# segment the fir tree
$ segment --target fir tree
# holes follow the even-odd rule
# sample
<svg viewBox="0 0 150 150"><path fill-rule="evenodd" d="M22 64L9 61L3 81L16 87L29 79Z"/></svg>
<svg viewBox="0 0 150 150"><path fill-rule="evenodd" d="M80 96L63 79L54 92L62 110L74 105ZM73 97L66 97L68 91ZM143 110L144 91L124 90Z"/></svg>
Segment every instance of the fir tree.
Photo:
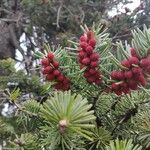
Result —
<svg viewBox="0 0 150 150"><path fill-rule="evenodd" d="M21 96L23 92L21 87L17 86L14 90L9 90L5 91L5 98L16 110L8 117L0 117L0 128L1 142L7 142L3 149L22 149L26 150L33 149L52 149L56 150L63 149L83 149L124 150L129 149L139 150L143 149L145 150L150 148L150 130L149 91L150 59L149 57L150 51L149 47L150 43L150 29L144 26L143 31L138 28L132 31L132 42L123 44L121 41L114 44L108 34L102 25L94 25L90 28L86 26L81 26L83 33L77 41L68 40L71 43L69 47L53 47L45 44L42 51L35 52L35 57L40 60L39 68L41 68L43 83L39 77L36 81L31 79L27 82L30 87L28 90L34 88L40 92L33 94L28 100L22 101ZM37 95L44 96L39 102ZM17 82L19 86L20 81Z"/></svg>

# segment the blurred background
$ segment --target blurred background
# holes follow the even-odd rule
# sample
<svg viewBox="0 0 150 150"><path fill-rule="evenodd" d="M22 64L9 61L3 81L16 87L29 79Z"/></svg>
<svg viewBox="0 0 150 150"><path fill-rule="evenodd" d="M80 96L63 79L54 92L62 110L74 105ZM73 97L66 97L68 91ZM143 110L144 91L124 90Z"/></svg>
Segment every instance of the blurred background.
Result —
<svg viewBox="0 0 150 150"><path fill-rule="evenodd" d="M17 62L21 62L17 65L21 65L25 69L28 74L33 66L33 53L37 50L42 49L43 43L48 43L56 45L60 44L63 46L68 46L68 39L76 40L77 36L81 35L80 25L86 24L91 27L93 22L102 24L109 29L110 34L114 41L118 39L125 40L130 40L130 30L137 27L142 28L143 24L150 25L150 0L12 0L1 0L0 3L0 59L13 58ZM20 66L16 66L17 69Z"/></svg>

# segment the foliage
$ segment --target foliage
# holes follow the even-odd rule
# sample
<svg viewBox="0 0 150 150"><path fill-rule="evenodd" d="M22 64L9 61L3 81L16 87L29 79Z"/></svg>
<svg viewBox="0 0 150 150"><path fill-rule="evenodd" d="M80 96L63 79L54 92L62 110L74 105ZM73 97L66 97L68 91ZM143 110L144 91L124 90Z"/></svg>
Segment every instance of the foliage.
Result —
<svg viewBox="0 0 150 150"><path fill-rule="evenodd" d="M90 150L95 150L93 149L97 150L95 149L100 150L104 150L105 148L109 143L109 142L112 138L109 131L101 127L97 127L92 130L92 135L93 139L92 142L89 143L90 146L89 147Z"/></svg>
<svg viewBox="0 0 150 150"><path fill-rule="evenodd" d="M10 95L10 99L12 103L13 102L16 100L17 100L17 99L20 95L21 93L19 88L14 90L13 90Z"/></svg>
<svg viewBox="0 0 150 150"><path fill-rule="evenodd" d="M43 142L50 146L51 147L55 145L61 145L61 146L64 150L65 148L70 149L74 147L75 146L71 139L78 134L86 138L91 139L88 135L89 133L87 129L93 127L93 125L89 123L95 119L93 115L93 111L88 111L92 105L88 105L86 99L82 99L82 95L71 95L71 94L70 90L69 92L63 92L65 93L60 92L54 93L54 97L53 97L45 102L42 109L41 110L40 114L43 119L47 122L47 125L42 127L42 130L45 134L48 133L53 135L47 137L50 137L48 138L43 139Z"/></svg>
<svg viewBox="0 0 150 150"><path fill-rule="evenodd" d="M57 1L53 0L0 0L0 29L1 33L0 40L0 59L3 58L13 57L16 61L10 59L0 60L0 111L2 112L0 118L0 143L3 147L3 149L26 150L54 149L58 150L65 149L76 149L80 150L91 149L103 150L120 149L127 150L131 149L138 150L142 149L146 150L150 149L150 108L149 101L150 85L149 66L141 67L144 75L145 86L138 84L136 90L132 88L128 94L123 92L120 94L112 92L112 84L115 83L118 85L128 80L118 81L111 78L111 72L115 70L119 72L138 67L135 63L130 69L125 67L120 63L125 59L129 60L132 55L131 48L135 48L140 64L144 58L149 60L150 56L150 32L149 25L150 1L141 0L140 5L132 11L124 5L121 13L118 7L122 4L129 4L131 0L61 0ZM81 41L77 39L81 34L86 36L89 31L93 32L96 43L93 52L99 54L97 71L101 74L101 84L99 85L89 83L83 76L88 67L79 65L78 54L81 47ZM63 92L57 91L54 86L57 81L48 82L44 79L45 75L41 75L39 61L34 56L38 58L46 58L49 52L53 53L56 60L60 63L59 68L61 72L70 79L70 91ZM25 69L17 71L19 67L15 70L17 61ZM110 10L115 10L119 13L114 16L108 15ZM15 51L19 51L22 56L22 60L15 56ZM143 27L144 22L147 26ZM109 27L108 31L105 28Z"/></svg>
<svg viewBox="0 0 150 150"><path fill-rule="evenodd" d="M18 128L22 127L23 129L21 135L14 140L14 142L12 142L7 146L14 146L15 148L19 147L23 147L25 149L34 149L37 145L37 136L40 141L41 145L46 148L54 149L57 146L63 149L69 149L73 148L78 147L80 142L77 144L75 139L80 139L83 137L89 140L92 140L91 135L92 133L87 129L95 127L92 123L94 121L95 117L92 110L88 110L92 107L88 104L86 99L83 99L81 95L71 94L71 90L67 92L55 92L53 96L42 105L37 102L33 100L27 101L22 106L18 106L15 101L13 101L18 108L18 111L16 112L17 118L16 123L18 124L13 128ZM28 132L23 133L26 128ZM81 142L82 147L85 144Z"/></svg>
<svg viewBox="0 0 150 150"><path fill-rule="evenodd" d="M2 60L0 61L0 65L1 75L7 75L13 73L14 73L15 69L14 67L15 63L13 59L10 58L6 60Z"/></svg>
<svg viewBox="0 0 150 150"><path fill-rule="evenodd" d="M133 144L131 139L129 140L123 140L119 141L117 138L115 141L110 141L110 146L108 146L107 145L106 150L115 150L113 149L118 150L140 150L143 148L141 146L137 145L135 145Z"/></svg>
<svg viewBox="0 0 150 150"><path fill-rule="evenodd" d="M150 123L150 116L149 118L150 114L150 111L149 110L145 110L143 111L137 115L136 116L134 124L135 124L135 128L137 129L137 138L136 136L137 140L141 143L141 145L147 149L150 147L149 140L150 142L150 125L149 127Z"/></svg>
<svg viewBox="0 0 150 150"><path fill-rule="evenodd" d="M29 150L33 150L41 148L38 146L38 140L36 136L33 136L33 134L27 133L23 134L21 134L19 138L18 136L13 142L10 142L10 149L18 149Z"/></svg>
<svg viewBox="0 0 150 150"><path fill-rule="evenodd" d="M93 35L94 39L96 45L93 46L93 51L101 56L97 62L97 69L101 74L102 83L98 85L88 82L83 76L88 66L81 66L77 58L79 46L81 48L81 37L78 42L70 41L70 46L65 48L46 45L44 45L43 51L38 51L35 55L37 58L46 59L48 60L48 64L44 69L48 66L53 65L54 60L59 61L59 67L54 69L59 70L70 79L70 90L64 92L56 90L54 85L57 81L55 76L53 81L47 81L36 76L31 76L29 79L24 73L18 81L18 85L12 88L8 88L5 92L6 96L5 103L14 107L14 112L6 119L11 122L1 119L1 128L0 133L2 133L3 137L1 142L6 141L6 149L11 147L15 149L55 149L92 149L110 150L115 149L121 150L132 149L138 150L145 149L149 149L150 138L149 133L149 69L149 52L150 30L144 26L143 31L138 28L132 32L133 36L131 47L127 42L118 42L114 44L105 29L100 25L94 24L90 30L87 26L81 26L84 38L90 34ZM131 89L127 93L123 92L119 93L112 91L112 85L115 82L117 86L128 81L126 78L122 81L117 79L113 79L111 75L112 71L117 70L124 73L130 69L141 67L142 72L139 74L144 76L145 85L137 84L136 89ZM124 60L131 60L133 57L139 60L137 64L131 63L129 68L120 63ZM32 95L25 100L21 99L24 92ZM143 60L146 60L148 66L142 67L141 65ZM54 54L54 59L48 59L49 54ZM133 74L132 80L139 79L135 78L137 74ZM131 49L138 53L136 55L132 53ZM16 70L13 70L14 74L18 74ZM43 73L42 78L48 75ZM8 76L12 76L9 72Z"/></svg>

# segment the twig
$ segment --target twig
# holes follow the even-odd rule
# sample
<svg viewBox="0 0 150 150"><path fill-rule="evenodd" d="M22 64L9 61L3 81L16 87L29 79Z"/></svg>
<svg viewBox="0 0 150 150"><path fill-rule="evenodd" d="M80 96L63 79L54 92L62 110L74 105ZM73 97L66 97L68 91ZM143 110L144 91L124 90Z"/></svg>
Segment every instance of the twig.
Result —
<svg viewBox="0 0 150 150"><path fill-rule="evenodd" d="M8 14L13 14L13 12L9 11L6 9L0 7L0 11L2 11Z"/></svg>
<svg viewBox="0 0 150 150"><path fill-rule="evenodd" d="M63 4L61 3L58 9L57 14L57 19L56 24L58 30L60 27L59 23L60 15L60 14L62 7Z"/></svg>
<svg viewBox="0 0 150 150"><path fill-rule="evenodd" d="M25 110L21 107L14 101L12 101L12 99L10 97L11 94L9 90L6 90L5 93L6 97L9 101L9 102L18 108L18 110L19 110L26 113L27 114L31 116L36 116L37 118L38 115L34 113L28 112L30 111ZM6 94L6 92L7 92L7 93Z"/></svg>
<svg viewBox="0 0 150 150"><path fill-rule="evenodd" d="M132 116L136 116L135 115L138 111L137 112L138 107L136 104L136 107L132 108L127 110L124 115L120 115L123 117L117 121L116 124L116 125L112 131L111 135L113 135L113 134L118 127L124 122L127 122Z"/></svg>
<svg viewBox="0 0 150 150"><path fill-rule="evenodd" d="M108 114L111 110L115 110L115 108L118 103L119 101L120 103L121 98L119 96L117 99L110 107L105 113L106 114Z"/></svg>
<svg viewBox="0 0 150 150"><path fill-rule="evenodd" d="M81 7L81 13L80 17L81 15L81 19L80 23L83 24L85 17L85 13L82 9Z"/></svg>
<svg viewBox="0 0 150 150"><path fill-rule="evenodd" d="M134 117L137 112L138 106L139 105L145 104L150 102L150 100L145 101L141 102L135 105L137 106L126 111L124 115L122 115L123 117L119 120L118 120L116 125L112 132L112 135L116 129L124 122L127 122L133 115Z"/></svg>
<svg viewBox="0 0 150 150"><path fill-rule="evenodd" d="M17 20L15 19L10 19L4 18L0 18L0 21L9 22L17 22Z"/></svg>
<svg viewBox="0 0 150 150"><path fill-rule="evenodd" d="M29 115L32 116L33 116L37 117L38 115L34 113L28 112L30 111L25 110L18 105L17 103L13 102L13 103L20 111L24 112Z"/></svg>
<svg viewBox="0 0 150 150"><path fill-rule="evenodd" d="M19 21L20 21L22 17L22 13L19 13L19 15L17 19L16 25L17 25L18 28L19 26Z"/></svg>
<svg viewBox="0 0 150 150"><path fill-rule="evenodd" d="M150 100L146 100L148 101L144 101L137 104L138 105L149 103L150 103Z"/></svg>
<svg viewBox="0 0 150 150"><path fill-rule="evenodd" d="M119 39L127 37L131 37L132 36L131 32L130 34L126 34L113 37L112 40Z"/></svg>

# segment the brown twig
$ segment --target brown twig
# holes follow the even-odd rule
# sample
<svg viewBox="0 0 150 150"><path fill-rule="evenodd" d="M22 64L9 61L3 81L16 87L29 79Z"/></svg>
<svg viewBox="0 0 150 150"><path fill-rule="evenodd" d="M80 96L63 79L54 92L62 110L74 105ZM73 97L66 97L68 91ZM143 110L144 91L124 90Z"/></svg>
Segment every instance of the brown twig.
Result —
<svg viewBox="0 0 150 150"><path fill-rule="evenodd" d="M122 38L131 37L132 36L131 32L130 34L119 35L112 38L112 40L121 39Z"/></svg>

